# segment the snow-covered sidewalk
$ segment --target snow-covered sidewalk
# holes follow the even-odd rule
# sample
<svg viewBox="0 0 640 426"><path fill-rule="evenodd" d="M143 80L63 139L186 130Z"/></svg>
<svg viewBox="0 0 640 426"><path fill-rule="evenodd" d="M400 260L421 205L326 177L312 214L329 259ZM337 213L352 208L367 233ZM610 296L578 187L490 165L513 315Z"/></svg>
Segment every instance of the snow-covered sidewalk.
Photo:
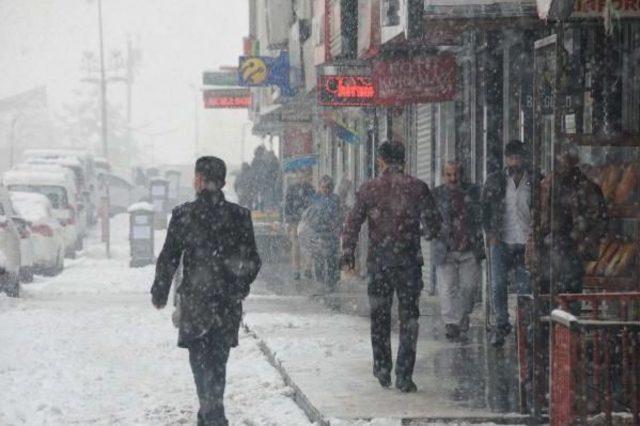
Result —
<svg viewBox="0 0 640 426"><path fill-rule="evenodd" d="M186 350L176 347L176 332L170 321L171 308L159 312L151 306L148 292L153 276L153 268L128 269L125 216L114 221L114 259L104 259L102 246L90 242L82 257L68 263L64 273L52 279L37 278L36 283L24 286L23 299L15 300L0 295L0 425L112 425L155 425L195 424L197 401ZM229 420L234 425L300 425L311 424L290 396L292 391L284 383L280 375L267 361L253 337L242 333L239 347L231 352L225 403Z"/></svg>

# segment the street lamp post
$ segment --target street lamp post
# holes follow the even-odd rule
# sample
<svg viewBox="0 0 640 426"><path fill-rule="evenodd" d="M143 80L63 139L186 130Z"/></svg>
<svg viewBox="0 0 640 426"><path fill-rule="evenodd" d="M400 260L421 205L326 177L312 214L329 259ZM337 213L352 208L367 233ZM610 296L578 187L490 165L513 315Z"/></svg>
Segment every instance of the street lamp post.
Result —
<svg viewBox="0 0 640 426"><path fill-rule="evenodd" d="M102 12L102 0L98 0L97 4L98 8L99 38L100 62L100 79L101 101L101 125L102 151L103 157L108 158L108 149L107 116L107 92L106 87L107 87L105 66L104 49L103 21Z"/></svg>
<svg viewBox="0 0 640 426"><path fill-rule="evenodd" d="M22 116L22 113L18 113L12 120L11 129L10 143L9 168L13 168L15 159L15 151L16 127L19 120Z"/></svg>

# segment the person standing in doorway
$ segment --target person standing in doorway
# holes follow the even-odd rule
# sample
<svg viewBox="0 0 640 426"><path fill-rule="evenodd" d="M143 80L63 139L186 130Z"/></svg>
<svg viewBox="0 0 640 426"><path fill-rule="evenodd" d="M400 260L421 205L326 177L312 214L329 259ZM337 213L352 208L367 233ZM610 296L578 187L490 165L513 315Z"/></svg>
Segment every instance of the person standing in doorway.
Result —
<svg viewBox="0 0 640 426"><path fill-rule="evenodd" d="M480 187L462 181L462 166L460 162L450 161L443 166L443 176L444 184L434 189L433 195L443 220L439 236L433 242L433 255L438 282L442 317L445 324L445 335L452 341L469 330L469 316L473 309L481 280L481 262L484 257L484 242L482 232L482 221L480 199Z"/></svg>
<svg viewBox="0 0 640 426"><path fill-rule="evenodd" d="M333 193L334 187L333 179L326 174L320 180L317 193L311 205L304 211L298 230L303 255L307 256L313 263L316 279L323 284L323 289L326 293L335 291L340 278L339 258L340 254L340 231L342 223L342 216L339 196Z"/></svg>
<svg viewBox="0 0 640 426"><path fill-rule="evenodd" d="M419 327L419 308L420 294L423 287L422 274L421 234L429 240L437 235L440 229L441 218L427 184L404 173L405 151L403 144L395 142L386 142L378 147L378 163L381 176L362 185L357 193L355 205L346 218L343 231L343 251L341 264L348 269L355 269L355 252L362 224L367 220L369 232L369 247L367 259L368 287L371 321L371 339L373 351L373 374L384 388L391 386L391 373L393 366L391 348L391 311L394 292L399 300L400 340L395 368L396 379L395 386L403 392L414 392L418 389L412 379L415 362Z"/></svg>
<svg viewBox="0 0 640 426"><path fill-rule="evenodd" d="M260 269L261 263L256 247L250 211L235 204L227 202L222 191L226 177L226 166L223 160L215 157L202 157L196 161L194 185L197 195L196 200L177 207L173 210L164 245L157 262L155 279L151 291L153 305L158 309L165 308L174 276L182 258L183 268L183 279L177 290L177 308L173 318L179 327L178 346L188 349L190 362L200 405L197 425L202 426L228 426L223 401L226 378L226 367L231 347L237 346L239 329L242 315L242 301L249 294L250 288Z"/></svg>
<svg viewBox="0 0 640 426"><path fill-rule="evenodd" d="M310 170L301 170L296 173L296 182L292 184L288 187L285 195L284 216L288 228L288 232L291 244L291 265L293 273L293 279L297 281L300 280L301 261L300 250L300 245L298 235L298 227L303 213L310 205L316 192L310 182L311 178ZM311 276L310 269L307 275Z"/></svg>
<svg viewBox="0 0 640 426"><path fill-rule="evenodd" d="M532 203L532 172L525 167L525 144L515 139L506 144L505 153L507 167L487 177L482 193L483 225L489 248L489 266L491 270L491 294L495 319L495 323L491 343L494 347L504 346L505 337L510 334L512 328L509 319L508 304L509 270L514 270L518 295L531 293L530 276L525 266L524 258L526 243L532 227L531 207Z"/></svg>

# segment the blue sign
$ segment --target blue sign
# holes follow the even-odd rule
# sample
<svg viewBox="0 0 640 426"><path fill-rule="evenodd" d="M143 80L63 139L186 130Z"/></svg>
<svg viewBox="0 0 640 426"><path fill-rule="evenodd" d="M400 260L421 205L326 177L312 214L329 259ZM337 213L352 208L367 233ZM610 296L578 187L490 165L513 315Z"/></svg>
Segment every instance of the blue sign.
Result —
<svg viewBox="0 0 640 426"><path fill-rule="evenodd" d="M290 85L290 70L289 57L287 53L283 51L279 57L251 56L241 56L239 60L238 77L239 86L254 87L279 86L285 96L293 96L294 92Z"/></svg>
<svg viewBox="0 0 640 426"><path fill-rule="evenodd" d="M291 172L307 168L314 166L317 162L317 154L308 154L310 155L298 156L300 157L287 158L283 160L283 168L284 172Z"/></svg>

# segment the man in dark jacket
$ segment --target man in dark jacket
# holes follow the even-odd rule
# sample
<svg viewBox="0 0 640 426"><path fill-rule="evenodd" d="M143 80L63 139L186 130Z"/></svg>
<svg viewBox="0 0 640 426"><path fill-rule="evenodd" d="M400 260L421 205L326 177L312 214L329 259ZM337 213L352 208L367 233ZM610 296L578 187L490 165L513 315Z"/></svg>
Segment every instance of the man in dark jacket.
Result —
<svg viewBox="0 0 640 426"><path fill-rule="evenodd" d="M261 266L255 243L252 223L249 211L237 205L226 201L222 192L226 176L226 165L221 159L214 157L202 157L196 162L194 186L197 193L196 200L176 207L173 211L164 246L157 262L156 275L151 291L153 305L160 310L166 305L173 277L182 257L183 267L183 280L177 291L178 299L178 311L177 320L179 329L178 346L188 349L190 362L194 377L199 400L198 425L227 425L223 403L226 374L226 365L231 347L237 346L239 329L242 313L242 300L247 296Z"/></svg>
<svg viewBox="0 0 640 426"><path fill-rule="evenodd" d="M414 392L418 389L412 380L418 336L419 302L420 294L423 287L422 276L423 261L420 243L421 235L430 240L439 232L441 219L427 184L404 173L405 150L403 144L386 142L379 147L378 164L383 175L362 185L356 197L356 203L344 223L342 264L352 270L355 266L355 251L361 226L367 219L369 231L369 247L367 261L367 268L369 276L368 291L371 316L371 336L373 351L373 374L384 388L391 385L392 358L390 337L391 329L391 311L394 291L399 299L400 340L396 364L396 387L404 392Z"/></svg>
<svg viewBox="0 0 640 426"><path fill-rule="evenodd" d="M531 212L533 175L525 166L525 149L523 141L512 140L506 145L505 152L507 167L503 170L492 174L487 177L482 193L483 225L489 248L489 261L491 280L491 293L496 323L491 342L496 348L503 345L506 337L511 331L508 309L508 276L511 269L515 270L515 276L518 294L530 294L530 277L525 267L524 260L525 246L531 230L532 221Z"/></svg>
<svg viewBox="0 0 640 426"><path fill-rule="evenodd" d="M446 337L453 340L469 330L469 316L473 309L481 280L481 261L484 257L484 242L482 232L482 218L480 200L480 187L462 181L462 166L459 162L449 161L443 168L443 184L434 189L433 195L443 220L441 231L432 244L432 256L436 267L442 316L445 324Z"/></svg>
<svg viewBox="0 0 640 426"><path fill-rule="evenodd" d="M585 262L598 260L600 245L608 227L608 213L605 199L599 186L590 180L578 167L579 159L578 147L570 143L557 143L556 168L555 173L544 179L541 184L541 220L542 250L538 264L548 266L541 272L543 286L548 287L551 280L556 284L556 293L582 293ZM528 265L534 263L528 258ZM532 246L528 246L529 254ZM548 291L547 287L541 290Z"/></svg>
<svg viewBox="0 0 640 426"><path fill-rule="evenodd" d="M300 252L300 245L298 235L298 227L302 214L311 204L315 191L310 182L310 173L305 170L297 171L296 177L297 181L288 187L285 195L284 214L285 221L288 227L288 232L291 243L291 262L294 280L300 280L301 259ZM308 275L311 275L310 269L308 269Z"/></svg>

